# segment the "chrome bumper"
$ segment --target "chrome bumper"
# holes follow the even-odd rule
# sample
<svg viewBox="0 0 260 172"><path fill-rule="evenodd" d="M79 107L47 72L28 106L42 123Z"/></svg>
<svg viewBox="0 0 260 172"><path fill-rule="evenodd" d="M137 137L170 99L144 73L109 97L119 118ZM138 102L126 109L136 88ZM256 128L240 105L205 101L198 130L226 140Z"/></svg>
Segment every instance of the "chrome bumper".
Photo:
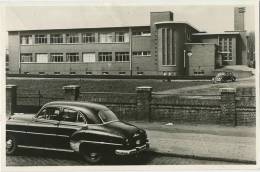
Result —
<svg viewBox="0 0 260 172"><path fill-rule="evenodd" d="M143 151L148 149L149 147L149 143L147 142L146 144L138 147L132 148L134 149L126 150L115 150L115 154L118 155L129 155L136 154Z"/></svg>

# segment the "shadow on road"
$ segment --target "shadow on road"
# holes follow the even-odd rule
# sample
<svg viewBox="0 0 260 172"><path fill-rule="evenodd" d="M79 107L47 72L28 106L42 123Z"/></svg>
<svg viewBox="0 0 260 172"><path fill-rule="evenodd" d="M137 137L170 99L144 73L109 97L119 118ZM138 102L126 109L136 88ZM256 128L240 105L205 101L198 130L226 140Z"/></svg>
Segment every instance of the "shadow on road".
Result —
<svg viewBox="0 0 260 172"><path fill-rule="evenodd" d="M26 149L19 149L16 154L11 156L7 156L7 166L11 165L12 166L56 166L63 165L61 166L72 165L91 165L82 159L81 154L65 152L50 151L46 150ZM140 165L149 164L149 163L155 156L152 152L146 151L148 152L143 152L142 154L134 156L123 156L109 155L105 156L104 160L99 164L97 165ZM10 161L20 161L22 160L24 162L16 162L18 163L12 162L10 164ZM34 161L33 163L30 161Z"/></svg>

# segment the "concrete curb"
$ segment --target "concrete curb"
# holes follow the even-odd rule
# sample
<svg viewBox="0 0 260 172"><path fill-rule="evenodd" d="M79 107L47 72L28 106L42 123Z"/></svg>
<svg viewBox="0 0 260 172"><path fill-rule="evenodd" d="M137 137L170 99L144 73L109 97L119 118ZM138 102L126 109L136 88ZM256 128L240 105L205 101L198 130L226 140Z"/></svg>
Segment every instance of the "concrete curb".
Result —
<svg viewBox="0 0 260 172"><path fill-rule="evenodd" d="M217 161L222 161L229 162L240 163L256 165L256 161L246 160L237 159L225 158L213 157L209 157L193 155L178 154L174 153L169 153L161 152L150 149L149 151L152 153L159 155L168 156L184 158L196 159L200 160Z"/></svg>

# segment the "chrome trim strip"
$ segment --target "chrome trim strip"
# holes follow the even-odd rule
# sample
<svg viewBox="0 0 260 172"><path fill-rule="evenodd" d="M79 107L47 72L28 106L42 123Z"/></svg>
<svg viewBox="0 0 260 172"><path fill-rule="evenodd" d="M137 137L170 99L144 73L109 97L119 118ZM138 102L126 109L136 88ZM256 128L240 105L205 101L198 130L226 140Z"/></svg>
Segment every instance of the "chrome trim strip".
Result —
<svg viewBox="0 0 260 172"><path fill-rule="evenodd" d="M67 152L75 152L73 150L65 149L50 148L43 147L33 146L19 145L18 146L18 147L25 148L39 149L46 150L60 151Z"/></svg>
<svg viewBox="0 0 260 172"><path fill-rule="evenodd" d="M121 146L124 144L111 143L107 142L103 142L89 141L82 140L79 142L84 143L90 143L103 144L114 145Z"/></svg>
<svg viewBox="0 0 260 172"><path fill-rule="evenodd" d="M27 133L25 131L21 131L13 130L7 130L6 131L10 132L23 133Z"/></svg>
<svg viewBox="0 0 260 172"><path fill-rule="evenodd" d="M128 155L137 153L145 150L149 148L149 143L148 142L142 146L136 147L132 149L128 150L115 150L115 154L118 155Z"/></svg>
<svg viewBox="0 0 260 172"><path fill-rule="evenodd" d="M5 131L20 133L31 134L40 135L53 136L64 137L69 138L69 136L65 135L48 134L44 133L30 132L21 131L13 130L7 130Z"/></svg>

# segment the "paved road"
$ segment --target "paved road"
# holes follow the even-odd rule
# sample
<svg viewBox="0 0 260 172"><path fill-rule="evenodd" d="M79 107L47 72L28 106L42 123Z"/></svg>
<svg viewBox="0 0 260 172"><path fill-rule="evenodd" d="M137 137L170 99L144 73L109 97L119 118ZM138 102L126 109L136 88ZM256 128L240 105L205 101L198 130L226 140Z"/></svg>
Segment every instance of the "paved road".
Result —
<svg viewBox="0 0 260 172"><path fill-rule="evenodd" d="M29 149L23 149L18 152L17 155L7 156L6 159L6 166L72 166L76 165L79 166L90 165L83 161L80 156L74 153L46 151L37 150ZM165 156L157 154L150 152L146 152L141 156L136 158L108 157L102 165L203 165L207 164L207 165L211 164L216 165L233 165L236 163L228 162L216 161L198 160L187 158L181 158L177 157ZM241 164L235 164L238 165L243 165Z"/></svg>

